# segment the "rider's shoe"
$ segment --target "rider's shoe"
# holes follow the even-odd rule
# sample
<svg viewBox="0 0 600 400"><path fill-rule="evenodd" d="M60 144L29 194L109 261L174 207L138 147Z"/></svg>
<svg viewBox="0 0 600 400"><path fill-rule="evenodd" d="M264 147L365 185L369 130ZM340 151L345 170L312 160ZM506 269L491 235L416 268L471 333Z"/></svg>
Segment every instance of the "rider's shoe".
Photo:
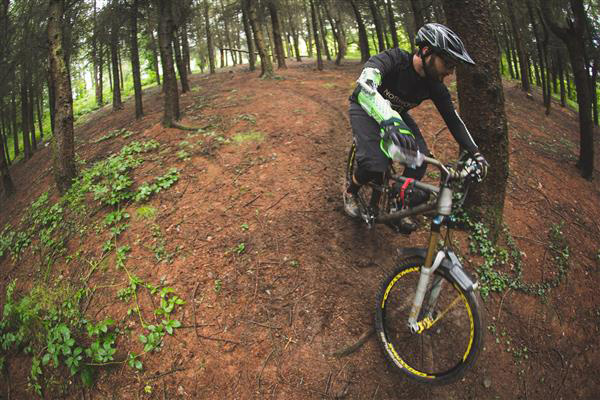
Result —
<svg viewBox="0 0 600 400"><path fill-rule="evenodd" d="M358 202L355 195L351 193L344 191L343 196L344 206L344 210L346 214L353 218L355 218L359 217L359 209Z"/></svg>
<svg viewBox="0 0 600 400"><path fill-rule="evenodd" d="M415 231L419 228L419 224L415 220L410 217L404 217L397 223L388 225L395 231L399 233L406 234L410 234Z"/></svg>

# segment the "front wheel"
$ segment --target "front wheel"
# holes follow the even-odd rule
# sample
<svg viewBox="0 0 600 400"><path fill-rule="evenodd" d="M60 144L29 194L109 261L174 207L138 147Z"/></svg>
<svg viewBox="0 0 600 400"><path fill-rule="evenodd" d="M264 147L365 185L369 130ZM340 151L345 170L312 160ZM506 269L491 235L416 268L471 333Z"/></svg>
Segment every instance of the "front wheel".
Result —
<svg viewBox="0 0 600 400"><path fill-rule="evenodd" d="M387 359L398 369L416 381L435 385L451 383L462 377L476 359L482 344L481 316L477 298L472 291L464 291L442 268L438 268L431 277L418 320L421 329L421 333L415 333L409 327L408 320L424 260L421 256L402 261L384 281L377 297L376 318L376 332Z"/></svg>

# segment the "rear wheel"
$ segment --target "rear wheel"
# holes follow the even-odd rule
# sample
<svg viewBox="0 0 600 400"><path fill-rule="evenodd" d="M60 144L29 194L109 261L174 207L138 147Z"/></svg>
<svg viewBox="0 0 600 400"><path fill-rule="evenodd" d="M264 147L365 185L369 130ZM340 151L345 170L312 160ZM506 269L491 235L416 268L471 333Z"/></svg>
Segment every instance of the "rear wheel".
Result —
<svg viewBox="0 0 600 400"><path fill-rule="evenodd" d="M361 186L358 192L358 201L361 218L370 225L373 224L375 216L380 212L388 212L389 210L388 202L386 196L382 196L382 187L375 188L375 184L366 184ZM357 167L356 152L356 143L354 140L349 152L346 165L346 186L350 185Z"/></svg>
<svg viewBox="0 0 600 400"><path fill-rule="evenodd" d="M386 278L378 294L376 312L376 332L387 359L398 369L413 379L423 383L436 384L452 383L461 377L477 358L482 342L481 318L477 299L474 293L464 291L442 268L438 268L430 279L430 284L426 292L421 313L417 318L421 328L421 333L415 333L408 327L408 320L424 260L420 256L403 261L396 267L395 271ZM432 295L436 287L440 290L435 304L430 306Z"/></svg>

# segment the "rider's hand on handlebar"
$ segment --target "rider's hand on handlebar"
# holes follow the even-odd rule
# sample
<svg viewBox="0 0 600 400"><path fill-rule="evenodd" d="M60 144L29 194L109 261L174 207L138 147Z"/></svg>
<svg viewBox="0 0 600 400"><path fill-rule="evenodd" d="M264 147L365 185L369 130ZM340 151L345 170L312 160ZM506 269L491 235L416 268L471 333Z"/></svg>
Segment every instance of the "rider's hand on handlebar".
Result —
<svg viewBox="0 0 600 400"><path fill-rule="evenodd" d="M401 148L412 152L416 152L417 148L416 143L414 137L410 134L405 133L401 132L399 128L392 124L388 124L383 127L384 133L384 138L389 138L393 141L395 145Z"/></svg>
<svg viewBox="0 0 600 400"><path fill-rule="evenodd" d="M481 182L486 177L489 164L484 157L479 151L472 156L475 162L477 167L474 173L475 178L476 176L477 182Z"/></svg>

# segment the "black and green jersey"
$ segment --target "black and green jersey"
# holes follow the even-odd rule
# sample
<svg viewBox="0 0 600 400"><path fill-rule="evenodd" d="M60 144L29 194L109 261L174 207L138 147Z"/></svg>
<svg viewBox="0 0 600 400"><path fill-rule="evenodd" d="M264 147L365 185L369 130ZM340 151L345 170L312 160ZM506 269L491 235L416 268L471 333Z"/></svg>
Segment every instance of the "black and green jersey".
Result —
<svg viewBox="0 0 600 400"><path fill-rule="evenodd" d="M381 74L381 81L377 88L382 97L390 102L392 108L396 111L405 119L406 112L428 99L432 100L456 141L463 147L472 153L477 152L477 147L464 123L454 108L449 92L443 82L419 76L413 66L411 53L398 49L389 49L370 58L364 66L366 68L376 68ZM359 88L352 95L351 100L358 103Z"/></svg>

